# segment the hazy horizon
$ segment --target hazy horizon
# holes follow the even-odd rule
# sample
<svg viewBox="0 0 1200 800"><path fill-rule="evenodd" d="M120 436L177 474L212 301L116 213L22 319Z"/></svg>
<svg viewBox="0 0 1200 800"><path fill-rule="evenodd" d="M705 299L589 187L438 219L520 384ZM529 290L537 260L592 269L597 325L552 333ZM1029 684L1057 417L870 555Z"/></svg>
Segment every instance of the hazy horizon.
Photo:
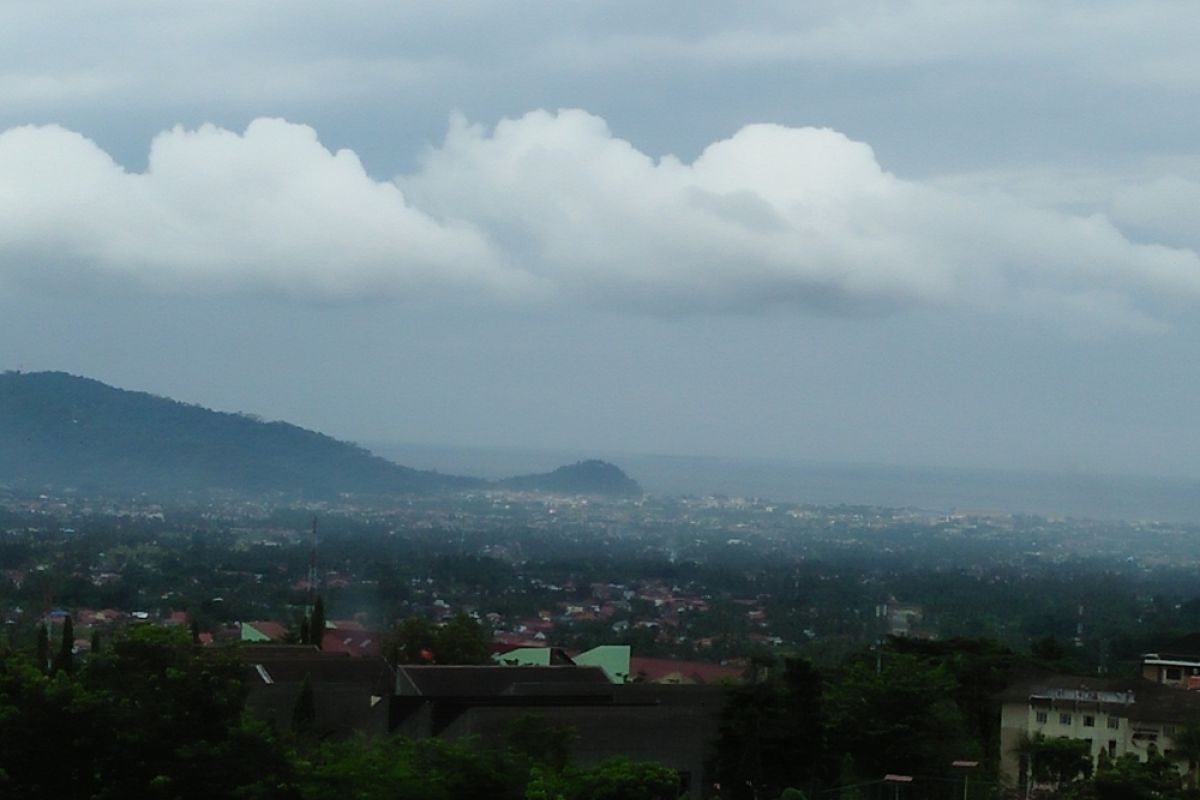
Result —
<svg viewBox="0 0 1200 800"><path fill-rule="evenodd" d="M523 448L469 448L424 443L364 443L372 452L406 466L495 480L516 475L546 472L578 460L597 457L616 464L654 496L718 495L827 506L864 505L938 512L1025 514L1107 520L1200 523L1200 481L1191 477L1032 472L941 466L892 464L858 464L762 458L752 459L706 455L679 455L577 450L540 451Z"/></svg>

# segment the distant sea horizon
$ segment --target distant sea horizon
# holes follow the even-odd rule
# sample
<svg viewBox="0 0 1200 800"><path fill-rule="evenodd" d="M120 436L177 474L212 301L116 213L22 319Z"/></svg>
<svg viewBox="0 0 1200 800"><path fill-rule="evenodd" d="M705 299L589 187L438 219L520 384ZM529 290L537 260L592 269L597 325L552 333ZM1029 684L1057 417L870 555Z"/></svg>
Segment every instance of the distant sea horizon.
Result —
<svg viewBox="0 0 1200 800"><path fill-rule="evenodd" d="M746 458L486 447L466 447L404 443L378 443L366 445L373 453L408 467L492 479L543 472L587 458L599 458L616 464L652 495L666 496L718 494L824 506L861 505L916 509L933 512L1024 514L1112 521L1156 521L1176 523L1200 523L1200 481L1194 478L1022 471L994 469L856 464L761 458Z"/></svg>

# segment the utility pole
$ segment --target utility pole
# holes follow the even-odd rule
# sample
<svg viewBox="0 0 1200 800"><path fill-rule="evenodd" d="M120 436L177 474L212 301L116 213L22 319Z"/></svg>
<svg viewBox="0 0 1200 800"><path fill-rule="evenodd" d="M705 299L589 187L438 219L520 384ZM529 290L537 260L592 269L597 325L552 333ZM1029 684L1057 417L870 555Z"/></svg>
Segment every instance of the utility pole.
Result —
<svg viewBox="0 0 1200 800"><path fill-rule="evenodd" d="M969 760L956 760L952 762L952 767L963 771L963 791L962 796L963 800L968 800L969 784L969 771L979 766L979 761Z"/></svg>

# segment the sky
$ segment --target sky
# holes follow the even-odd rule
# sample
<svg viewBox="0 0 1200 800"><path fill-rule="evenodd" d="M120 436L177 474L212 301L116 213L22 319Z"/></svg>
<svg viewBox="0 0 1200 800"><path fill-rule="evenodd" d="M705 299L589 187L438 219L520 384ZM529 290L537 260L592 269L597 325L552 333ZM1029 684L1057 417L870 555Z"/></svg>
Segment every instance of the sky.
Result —
<svg viewBox="0 0 1200 800"><path fill-rule="evenodd" d="M286 420L353 441L1200 477L1200 223L1200 6L1189 2L773 2L750 3L520 2L23 2L0 3L0 369L62 370L207 406Z"/></svg>

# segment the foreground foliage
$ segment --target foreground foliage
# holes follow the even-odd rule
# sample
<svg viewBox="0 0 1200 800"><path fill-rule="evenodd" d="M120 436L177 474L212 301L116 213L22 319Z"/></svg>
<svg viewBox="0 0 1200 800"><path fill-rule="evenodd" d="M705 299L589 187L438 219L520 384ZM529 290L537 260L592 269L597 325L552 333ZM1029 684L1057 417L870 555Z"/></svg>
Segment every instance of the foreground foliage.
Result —
<svg viewBox="0 0 1200 800"><path fill-rule="evenodd" d="M476 742L364 737L344 742L318 742L304 734L309 713L299 714L291 730L278 733L245 715L242 669L235 650L197 649L185 628L134 627L77 665L44 645L25 653L0 646L0 799L114 800L120 798L304 800L674 800L681 790L675 772L661 765L616 758L589 769L571 763L572 733L533 715L514 722L503 747L484 749ZM886 648L853 656L837 669L818 670L806 660L759 661L748 683L730 688L710 768L721 798L866 797L886 772L914 775L927 798L960 797L965 785L950 763L965 757L982 762L971 786L982 798L995 786L997 691L1031 661L986 641L960 640L937 643L893 642ZM1158 755L1144 763L1128 757L1091 764L1088 742L1031 737L1020 745L1035 766L1039 796L1074 800L1200 800L1194 786L1200 763L1200 726L1180 730L1174 762ZM424 642L415 626L412 647Z"/></svg>
<svg viewBox="0 0 1200 800"><path fill-rule="evenodd" d="M6 653L0 661L0 798L113 798L148 797L191 798L288 796L273 789L286 783L291 768L285 753L262 726L243 718L241 668L230 655L195 656L186 631L146 627L136 628L74 673L63 668L48 674L21 654Z"/></svg>
<svg viewBox="0 0 1200 800"><path fill-rule="evenodd" d="M0 652L0 800L113 800L131 798L282 800L484 800L676 800L679 786L674 772L659 765L614 759L587 770L569 764L570 732L550 728L535 718L515 724L508 748L487 751L472 744L390 737L362 738L340 743L314 743L290 733L282 737L245 715L243 682L236 652L199 651L185 629L136 627L75 670L57 669L15 651Z"/></svg>

